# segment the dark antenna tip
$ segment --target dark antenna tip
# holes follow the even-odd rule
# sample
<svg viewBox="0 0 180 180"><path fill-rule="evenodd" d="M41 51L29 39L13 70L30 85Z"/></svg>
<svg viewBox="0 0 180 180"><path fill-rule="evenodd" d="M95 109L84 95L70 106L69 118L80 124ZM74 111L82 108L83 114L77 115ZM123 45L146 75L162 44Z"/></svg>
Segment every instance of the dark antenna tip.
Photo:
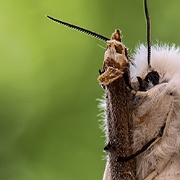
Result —
<svg viewBox="0 0 180 180"><path fill-rule="evenodd" d="M48 18L56 22L68 27L82 32L86 34L94 37L103 41L107 41L110 40L110 39L106 37L94 32L78 26L65 22L52 17L48 15L46 15L47 17Z"/></svg>
<svg viewBox="0 0 180 180"><path fill-rule="evenodd" d="M150 18L147 5L147 0L144 0L144 9L146 18L147 28L147 40L148 54L147 58L148 64L148 68L151 69L150 59L151 57L151 25Z"/></svg>

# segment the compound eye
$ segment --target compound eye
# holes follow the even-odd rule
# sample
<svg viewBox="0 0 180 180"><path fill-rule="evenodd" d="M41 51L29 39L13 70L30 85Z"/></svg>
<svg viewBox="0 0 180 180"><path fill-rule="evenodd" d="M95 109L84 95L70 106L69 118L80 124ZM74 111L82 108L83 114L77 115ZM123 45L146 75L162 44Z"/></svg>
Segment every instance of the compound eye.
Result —
<svg viewBox="0 0 180 180"><path fill-rule="evenodd" d="M159 84L159 79L160 77L157 71L153 71L149 72L146 76L144 80L146 83L152 83L155 87L155 85Z"/></svg>

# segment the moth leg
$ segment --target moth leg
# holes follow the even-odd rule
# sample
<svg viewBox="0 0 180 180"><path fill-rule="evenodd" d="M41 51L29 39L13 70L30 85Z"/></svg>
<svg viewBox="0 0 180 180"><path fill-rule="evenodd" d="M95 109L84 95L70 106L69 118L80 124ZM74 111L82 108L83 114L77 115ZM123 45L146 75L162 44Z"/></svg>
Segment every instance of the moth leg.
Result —
<svg viewBox="0 0 180 180"><path fill-rule="evenodd" d="M117 162L122 161L127 161L132 159L136 157L140 154L149 149L153 146L161 139L162 139L162 138L167 131L167 127L169 127L170 119L170 118L172 114L173 108L173 104L172 102L171 108L165 121L163 125L159 131L159 132L158 136L152 139L139 150L135 153L127 157L123 157L119 156L117 160Z"/></svg>
<svg viewBox="0 0 180 180"><path fill-rule="evenodd" d="M117 160L117 162L122 161L127 161L132 159L136 157L142 153L150 148L159 141L162 137L163 136L166 125L166 121L163 126L161 128L159 132L158 136L152 139L139 150L135 153L129 156L125 157L123 157L119 156Z"/></svg>
<svg viewBox="0 0 180 180"><path fill-rule="evenodd" d="M117 162L124 161L128 161L136 157L148 149L151 144L155 141L156 141L156 138L154 138L151 140L146 144L139 150L135 153L129 156L125 157L120 156L117 158Z"/></svg>

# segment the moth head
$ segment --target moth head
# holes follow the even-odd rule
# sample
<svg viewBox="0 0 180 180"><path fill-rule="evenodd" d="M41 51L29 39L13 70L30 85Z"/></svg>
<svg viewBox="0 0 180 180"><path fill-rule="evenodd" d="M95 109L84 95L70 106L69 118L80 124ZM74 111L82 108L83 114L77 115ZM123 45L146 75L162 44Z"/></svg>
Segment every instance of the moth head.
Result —
<svg viewBox="0 0 180 180"><path fill-rule="evenodd" d="M137 76L138 86L138 90L141 91L145 91L152 88L153 87L158 84L159 84L159 81L160 77L157 71L150 71L143 80L141 77Z"/></svg>

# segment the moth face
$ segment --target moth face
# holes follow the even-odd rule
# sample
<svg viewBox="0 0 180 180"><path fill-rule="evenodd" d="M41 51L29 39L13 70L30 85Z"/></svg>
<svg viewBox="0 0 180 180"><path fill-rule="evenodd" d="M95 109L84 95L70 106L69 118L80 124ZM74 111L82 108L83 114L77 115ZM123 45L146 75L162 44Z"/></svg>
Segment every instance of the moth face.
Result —
<svg viewBox="0 0 180 180"><path fill-rule="evenodd" d="M138 46L136 49L134 54L132 58L135 65L131 67L131 84L132 88L136 90L145 91L152 88L153 87L164 82L167 82L176 81L176 83L179 83L180 75L180 54L179 49L174 46L169 46L165 44L160 45L156 44L152 47L151 60L150 62L152 71L148 69L147 54L147 48L143 45Z"/></svg>

